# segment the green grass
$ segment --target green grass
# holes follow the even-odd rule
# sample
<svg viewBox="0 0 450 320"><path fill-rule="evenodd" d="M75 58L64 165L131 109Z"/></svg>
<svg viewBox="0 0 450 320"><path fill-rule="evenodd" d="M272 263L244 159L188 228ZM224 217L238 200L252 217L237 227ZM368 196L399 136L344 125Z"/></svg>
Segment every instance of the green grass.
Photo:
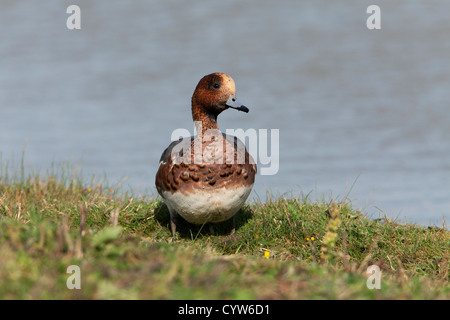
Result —
<svg viewBox="0 0 450 320"><path fill-rule="evenodd" d="M197 227L181 222L177 240L172 243L167 207L159 200L119 191L94 182L85 185L75 174L59 173L47 173L43 179L38 175L2 178L0 184L0 299L450 299L449 264L450 232L444 227L425 227L409 224L399 224L385 217L370 219L347 203L340 201L314 203L305 198L275 198L262 203L249 203L237 215L237 239L228 239L229 223L225 222L217 225ZM367 267L374 264L382 268L381 289L367 289ZM69 265L80 266L81 289L69 290L65 284L71 275L66 272Z"/></svg>

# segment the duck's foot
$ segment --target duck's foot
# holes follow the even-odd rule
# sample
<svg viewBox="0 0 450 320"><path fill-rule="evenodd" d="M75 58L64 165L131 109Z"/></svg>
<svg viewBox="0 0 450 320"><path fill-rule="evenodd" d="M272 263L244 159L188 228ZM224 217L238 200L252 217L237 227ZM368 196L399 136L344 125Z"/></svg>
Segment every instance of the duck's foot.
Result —
<svg viewBox="0 0 450 320"><path fill-rule="evenodd" d="M231 233L226 237L221 239L221 242L225 245L230 245L238 241L240 241L240 237L237 236L235 228L235 219L233 216L232 221L232 226Z"/></svg>

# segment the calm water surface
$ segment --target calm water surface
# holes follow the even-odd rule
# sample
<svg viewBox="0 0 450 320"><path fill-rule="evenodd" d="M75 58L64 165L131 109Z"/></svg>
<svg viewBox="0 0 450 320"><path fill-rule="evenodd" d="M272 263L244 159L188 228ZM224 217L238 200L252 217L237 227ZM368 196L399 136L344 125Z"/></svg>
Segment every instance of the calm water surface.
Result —
<svg viewBox="0 0 450 320"><path fill-rule="evenodd" d="M450 3L443 1L376 1L381 9L381 30L370 31L366 27L368 1L261 2L257 0L217 2L191 1L187 5L177 1L154 1L142 0L116 2L106 1L3 0L0 5L0 147L3 162L19 162L24 145L26 170L44 171L54 163L72 163L89 180L93 175L142 193L155 193L154 178L161 152L169 144L172 131L177 128L193 129L190 108L190 98L199 79L206 74L218 71L229 73L235 80L239 99L250 108L250 114L228 111L219 116L219 126L224 131L228 128L280 129L279 170L275 176L257 176L253 197L266 199L266 189L281 195L309 195L312 200L349 197L355 206L376 217L380 214L426 225L441 224L444 217L449 221L450 203L450 40ZM70 31L66 28L66 7L75 3L81 7L82 30Z"/></svg>

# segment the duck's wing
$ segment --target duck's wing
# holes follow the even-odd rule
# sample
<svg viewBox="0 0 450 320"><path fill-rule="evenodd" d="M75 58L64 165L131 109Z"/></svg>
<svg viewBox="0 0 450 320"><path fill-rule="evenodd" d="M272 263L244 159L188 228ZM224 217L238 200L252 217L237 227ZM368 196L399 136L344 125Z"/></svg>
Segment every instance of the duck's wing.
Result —
<svg viewBox="0 0 450 320"><path fill-rule="evenodd" d="M162 191L166 191L174 188L178 183L173 171L174 165L179 168L179 164L184 163L185 157L190 157L191 150L191 146L193 142L193 137L185 137L178 140L174 141L165 149L160 158L159 167L155 179L155 185L160 195L162 195Z"/></svg>

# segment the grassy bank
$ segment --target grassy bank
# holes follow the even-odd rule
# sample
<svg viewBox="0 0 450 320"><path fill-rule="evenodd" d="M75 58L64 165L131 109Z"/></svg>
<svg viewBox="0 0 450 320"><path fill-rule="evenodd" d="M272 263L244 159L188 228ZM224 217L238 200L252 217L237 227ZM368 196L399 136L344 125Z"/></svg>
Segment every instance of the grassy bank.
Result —
<svg viewBox="0 0 450 320"><path fill-rule="evenodd" d="M290 199L278 198L263 203L250 203L241 210L237 218L237 239L228 239L229 223L192 228L187 224L181 224L177 241L171 241L167 208L158 200L133 196L93 183L86 185L75 177L57 178L51 175L44 179L34 176L0 182L0 299L269 299L450 299L449 262L450 231L439 227L424 227L407 224L399 224L386 218L372 220L345 203L312 203L306 199ZM378 265L381 271L381 289L368 289L366 269L371 265ZM79 266L81 289L68 290L67 281L71 275L66 269L72 265Z"/></svg>

